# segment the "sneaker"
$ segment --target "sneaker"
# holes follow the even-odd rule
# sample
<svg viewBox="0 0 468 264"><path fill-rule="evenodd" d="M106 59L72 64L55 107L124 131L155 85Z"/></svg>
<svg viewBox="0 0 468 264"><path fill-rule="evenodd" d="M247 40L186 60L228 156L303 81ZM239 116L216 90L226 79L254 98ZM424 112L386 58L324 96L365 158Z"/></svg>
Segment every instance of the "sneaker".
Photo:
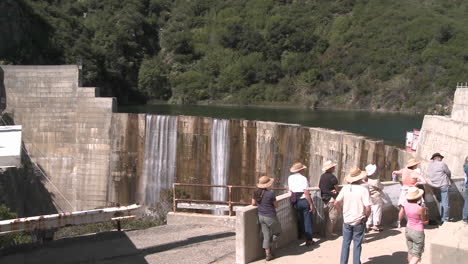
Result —
<svg viewBox="0 0 468 264"><path fill-rule="evenodd" d="M307 242L306 240L305 246L312 246L316 243L312 240L308 240Z"/></svg>
<svg viewBox="0 0 468 264"><path fill-rule="evenodd" d="M382 228L375 226L371 229L374 231L378 232L382 232L384 230Z"/></svg>
<svg viewBox="0 0 468 264"><path fill-rule="evenodd" d="M275 259L273 258L275 257L271 254L270 254L266 256L265 260L268 261Z"/></svg>

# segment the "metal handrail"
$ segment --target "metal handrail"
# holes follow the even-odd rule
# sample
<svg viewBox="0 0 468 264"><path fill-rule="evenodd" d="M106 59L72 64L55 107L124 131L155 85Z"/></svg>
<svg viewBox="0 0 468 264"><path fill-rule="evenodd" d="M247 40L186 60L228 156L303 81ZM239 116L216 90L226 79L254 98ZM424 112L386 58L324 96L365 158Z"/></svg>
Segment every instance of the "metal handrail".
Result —
<svg viewBox="0 0 468 264"><path fill-rule="evenodd" d="M177 203L180 202L201 203L212 204L227 204L229 207L229 216L233 216L233 205L248 205L251 203L240 202L236 202L232 201L232 189L254 189L258 188L254 186L230 185L219 185L197 184L173 183L173 211L176 212L177 210ZM194 187L217 188L228 188L228 201L219 201L207 200L185 199L180 199L176 198L176 186ZM287 190L287 188L272 188L272 190Z"/></svg>

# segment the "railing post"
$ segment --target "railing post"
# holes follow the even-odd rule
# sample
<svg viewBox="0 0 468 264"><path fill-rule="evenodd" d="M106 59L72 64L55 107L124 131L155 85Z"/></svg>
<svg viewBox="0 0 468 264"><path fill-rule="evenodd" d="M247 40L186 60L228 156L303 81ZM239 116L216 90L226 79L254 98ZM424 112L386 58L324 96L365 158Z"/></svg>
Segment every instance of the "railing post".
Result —
<svg viewBox="0 0 468 264"><path fill-rule="evenodd" d="M176 195L175 186L176 184L174 183L172 187L173 187L173 212L176 212L176 206L177 208L176 201Z"/></svg>
<svg viewBox="0 0 468 264"><path fill-rule="evenodd" d="M232 216L232 208L233 210L232 205L232 186L228 186L228 196L229 194L228 200L229 198L228 202L229 204L228 203L229 207L229 216Z"/></svg>

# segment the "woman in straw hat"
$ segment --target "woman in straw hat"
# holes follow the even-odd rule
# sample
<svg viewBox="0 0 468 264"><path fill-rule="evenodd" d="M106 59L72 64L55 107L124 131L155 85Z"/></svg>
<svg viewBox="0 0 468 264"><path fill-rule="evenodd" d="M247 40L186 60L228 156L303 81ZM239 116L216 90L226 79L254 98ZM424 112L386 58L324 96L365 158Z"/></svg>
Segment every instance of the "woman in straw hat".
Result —
<svg viewBox="0 0 468 264"><path fill-rule="evenodd" d="M265 251L267 261L272 260L273 256L271 252L271 244L277 240L281 232L281 227L276 214L276 209L278 205L274 192L271 190L274 180L274 179L267 176L260 177L257 186L257 188L254 192L252 200L252 206L258 206L258 220L261 226L263 237L263 242L262 246Z"/></svg>
<svg viewBox="0 0 468 264"><path fill-rule="evenodd" d="M422 254L424 250L425 237L424 230L424 224L428 224L428 220L427 215L428 215L427 208L420 205L418 203L425 191L416 187L410 187L407 192L405 196L407 201L400 207L399 216L400 222L405 214L408 220L405 232L406 239L408 248L408 264L414 264L419 263Z"/></svg>
<svg viewBox="0 0 468 264"><path fill-rule="evenodd" d="M420 173L416 171L417 167L418 167L419 161L416 160L412 158L407 161L406 167L401 169L397 171L393 171L393 174L400 175L401 175L402 179L402 184L401 191L398 203L398 206L402 207L402 204L406 202L406 200L405 196L407 191L410 187L422 185L426 184L426 180L424 178Z"/></svg>

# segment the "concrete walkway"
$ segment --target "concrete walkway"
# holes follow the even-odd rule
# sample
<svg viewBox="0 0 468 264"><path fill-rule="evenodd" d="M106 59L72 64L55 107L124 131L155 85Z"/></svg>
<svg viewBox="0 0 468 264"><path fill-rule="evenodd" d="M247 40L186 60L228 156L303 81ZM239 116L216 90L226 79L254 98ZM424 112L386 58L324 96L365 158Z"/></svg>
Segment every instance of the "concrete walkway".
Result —
<svg viewBox="0 0 468 264"><path fill-rule="evenodd" d="M49 263L71 264L85 263L102 264L157 264L190 263L227 263L231 264L235 262L235 232L232 228L204 225L166 225L148 229L123 232L108 232L74 238L63 239L51 242L41 246L37 245L26 245L9 252L0 252L0 263L31 264Z"/></svg>
<svg viewBox="0 0 468 264"><path fill-rule="evenodd" d="M404 228L398 229L387 229L380 233L373 232L366 234L361 256L361 262L364 264L385 264L406 263L407 253L407 247L404 232ZM306 247L298 241L286 247L278 249L275 254L276 258L272 261L259 260L253 263L268 263L277 264L282 263L286 264L301 263L327 264L334 263L339 263L341 250L342 238L341 236L333 240L314 239L318 244L313 247ZM435 227L431 227L425 230L426 240L426 246L422 261L423 264L429 263L429 242L433 236L437 233L438 229ZM349 263L352 263L352 243L351 245Z"/></svg>

